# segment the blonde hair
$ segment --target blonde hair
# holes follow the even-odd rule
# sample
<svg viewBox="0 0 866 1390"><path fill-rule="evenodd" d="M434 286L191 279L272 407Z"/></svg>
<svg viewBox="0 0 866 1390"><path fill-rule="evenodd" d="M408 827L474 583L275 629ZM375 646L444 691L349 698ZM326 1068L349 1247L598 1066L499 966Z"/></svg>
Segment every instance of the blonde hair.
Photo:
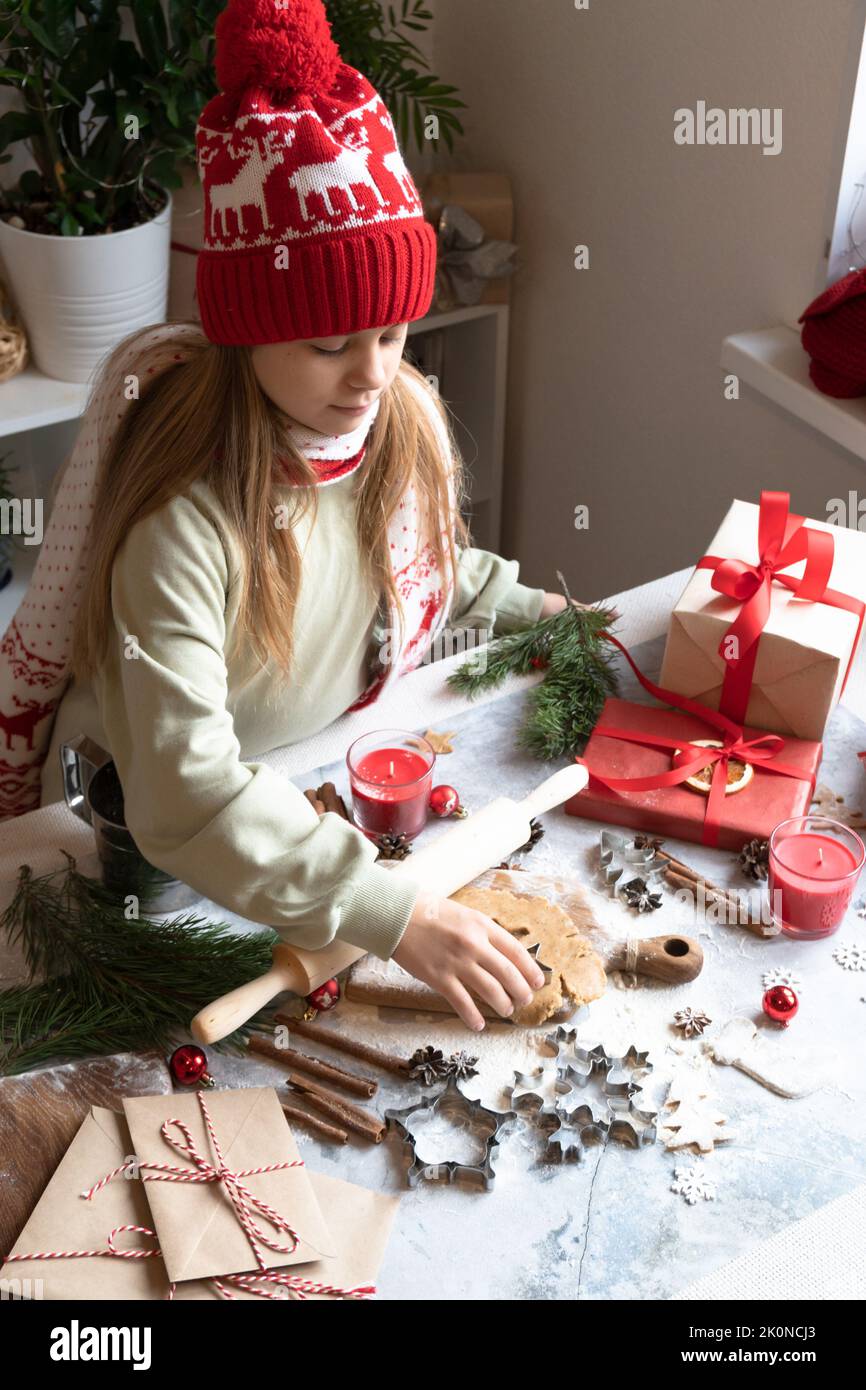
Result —
<svg viewBox="0 0 866 1390"><path fill-rule="evenodd" d="M288 677L292 668L294 611L300 585L301 559L293 526L311 507L314 521L318 504L317 473L293 445L285 416L259 386L248 347L216 345L205 337L199 325L190 323L170 341L180 361L164 366L166 341L137 342L153 334L153 325L126 336L101 365L91 396L122 402L131 360L140 385L140 398L130 402L108 442L100 441L95 498L88 538L88 562L75 627L71 671L77 679L86 679L103 659L112 629L111 578L115 556L133 525L202 478L214 491L240 549L242 573L238 628L230 648L233 653L245 635L263 665L271 657ZM404 619L389 557L388 523L408 486L414 485L419 499L422 544L429 540L438 565L457 573L456 546L472 544L463 514L466 475L442 401L415 367L404 360L381 402L358 474L356 508L360 555L368 558L369 574L358 577L398 606L402 641ZM275 510L286 505L286 492L277 498L279 457L292 484L289 524L274 525ZM451 459L445 459L434 422L417 393L417 384L427 393L445 428ZM442 532L442 517L448 517L448 467L452 470L456 503L454 527ZM152 358L163 364L156 376Z"/></svg>

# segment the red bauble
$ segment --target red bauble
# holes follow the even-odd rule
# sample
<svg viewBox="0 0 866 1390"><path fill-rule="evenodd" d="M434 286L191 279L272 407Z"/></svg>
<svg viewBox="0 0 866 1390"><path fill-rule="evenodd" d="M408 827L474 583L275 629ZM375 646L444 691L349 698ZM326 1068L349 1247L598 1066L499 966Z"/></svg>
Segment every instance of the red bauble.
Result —
<svg viewBox="0 0 866 1390"><path fill-rule="evenodd" d="M777 985L765 991L762 1002L763 1010L768 1017L782 1026L787 1027L790 1021L796 1014L799 1006L796 994L789 986Z"/></svg>
<svg viewBox="0 0 866 1390"><path fill-rule="evenodd" d="M439 817L445 817L450 816L458 812L460 808L460 802L459 795L454 788L446 784L442 784L433 788L430 794L429 801L430 810Z"/></svg>
<svg viewBox="0 0 866 1390"><path fill-rule="evenodd" d="M213 1086L214 1082L207 1070L207 1058L202 1048L193 1044L179 1046L169 1059L169 1067L173 1080L178 1084L186 1086L200 1085Z"/></svg>
<svg viewBox="0 0 866 1390"><path fill-rule="evenodd" d="M306 1001L309 1007L318 1012L328 1011L337 1005L341 996L340 986L336 979L330 979L306 996Z"/></svg>
<svg viewBox="0 0 866 1390"><path fill-rule="evenodd" d="M546 669L548 663L543 657L535 656L530 659L530 664L537 669Z"/></svg>

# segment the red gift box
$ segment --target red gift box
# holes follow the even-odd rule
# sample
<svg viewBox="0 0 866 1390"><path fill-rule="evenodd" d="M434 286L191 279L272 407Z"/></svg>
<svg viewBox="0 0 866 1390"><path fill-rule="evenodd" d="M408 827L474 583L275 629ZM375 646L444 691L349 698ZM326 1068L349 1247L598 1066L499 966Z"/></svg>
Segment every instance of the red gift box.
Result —
<svg viewBox="0 0 866 1390"><path fill-rule="evenodd" d="M731 735L731 723L708 709L706 718L680 709L668 710L610 697L606 703L581 759L591 773L587 787L564 803L568 814L682 839L737 850L752 837L767 839L779 821L808 812L822 753L822 743L774 735L743 725L740 739ZM749 783L740 791L717 794L718 827L708 820L709 796L684 784L657 785L661 781L690 776L713 757L719 758L719 750L688 750L685 746L693 739L727 740L731 758L750 761L755 771ZM605 781L643 779L633 789L608 787ZM678 746L686 753L674 765L674 751ZM619 730L622 736L612 736L604 730ZM659 688L644 682L654 692Z"/></svg>

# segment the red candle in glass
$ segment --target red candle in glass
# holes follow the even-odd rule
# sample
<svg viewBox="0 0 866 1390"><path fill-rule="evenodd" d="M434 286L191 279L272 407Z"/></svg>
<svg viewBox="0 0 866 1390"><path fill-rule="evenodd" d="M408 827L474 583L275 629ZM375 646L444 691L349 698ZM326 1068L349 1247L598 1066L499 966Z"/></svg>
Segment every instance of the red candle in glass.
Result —
<svg viewBox="0 0 866 1390"><path fill-rule="evenodd" d="M357 824L371 839L383 834L404 835L410 840L415 838L426 825L435 754L430 744L418 735L398 730L381 730L361 737L352 744L347 755L354 815Z"/></svg>
<svg viewBox="0 0 866 1390"><path fill-rule="evenodd" d="M866 856L866 848L858 835L842 823L821 816L800 816L783 822L775 828L770 839L768 889L774 920L788 936L805 939L819 939L833 934L843 920Z"/></svg>

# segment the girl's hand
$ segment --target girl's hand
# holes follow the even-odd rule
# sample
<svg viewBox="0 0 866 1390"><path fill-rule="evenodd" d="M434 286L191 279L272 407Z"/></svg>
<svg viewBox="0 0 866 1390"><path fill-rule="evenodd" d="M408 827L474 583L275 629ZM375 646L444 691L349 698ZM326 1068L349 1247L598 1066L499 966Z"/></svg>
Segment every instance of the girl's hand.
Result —
<svg viewBox="0 0 866 1390"><path fill-rule="evenodd" d="M540 619L544 619L555 615L564 610L567 606L564 594L553 592L546 592L540 615Z"/></svg>
<svg viewBox="0 0 866 1390"><path fill-rule="evenodd" d="M567 605L565 597L562 593L546 592L539 619L540 620L553 616L563 611ZM572 598L572 603L575 607L586 608L590 606L582 603ZM618 619L621 615L614 609L613 614L614 619Z"/></svg>
<svg viewBox="0 0 866 1390"><path fill-rule="evenodd" d="M400 941L392 956L397 964L444 996L467 1025L477 1031L484 1028L484 1018L470 995L470 990L504 1017L510 1016L516 1006L528 1003L534 991L544 985L544 974L523 946L503 928L482 912L422 890Z"/></svg>

